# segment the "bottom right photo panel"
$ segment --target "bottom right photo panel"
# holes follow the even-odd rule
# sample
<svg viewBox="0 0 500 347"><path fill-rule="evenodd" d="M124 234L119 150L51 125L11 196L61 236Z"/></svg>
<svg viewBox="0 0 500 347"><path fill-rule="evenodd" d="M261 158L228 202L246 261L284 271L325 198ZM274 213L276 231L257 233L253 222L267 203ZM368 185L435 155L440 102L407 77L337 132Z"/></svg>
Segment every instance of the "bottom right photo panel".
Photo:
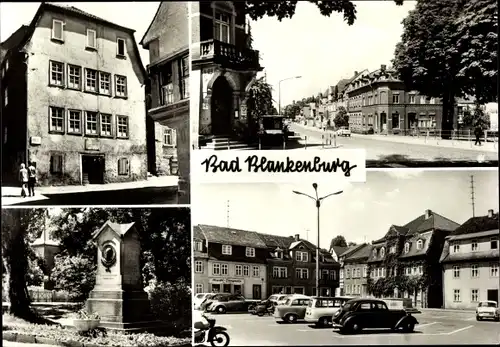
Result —
<svg viewBox="0 0 500 347"><path fill-rule="evenodd" d="M195 344L209 346L211 342L243 346L365 344L416 344L496 344L500 340L499 216L498 170L393 170L387 171L368 171L365 183L332 182L325 177L324 181L292 183L204 184L193 188L193 204L198 207L192 211L193 237L193 288Z"/></svg>

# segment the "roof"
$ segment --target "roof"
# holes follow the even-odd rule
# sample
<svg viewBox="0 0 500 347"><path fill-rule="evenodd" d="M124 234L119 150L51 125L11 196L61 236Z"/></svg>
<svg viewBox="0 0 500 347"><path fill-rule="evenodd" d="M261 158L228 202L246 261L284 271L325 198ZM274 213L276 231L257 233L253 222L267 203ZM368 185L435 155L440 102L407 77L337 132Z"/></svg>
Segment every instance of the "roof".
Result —
<svg viewBox="0 0 500 347"><path fill-rule="evenodd" d="M338 256L340 257L344 257L351 253L360 247L364 245L365 244L358 244L360 245L356 245L348 247L343 253Z"/></svg>
<svg viewBox="0 0 500 347"><path fill-rule="evenodd" d="M466 234L452 235L447 236L446 239L451 240L449 241L462 240L477 238L480 238L490 236L498 236L500 232L499 229L494 229L492 230L484 231L473 233Z"/></svg>
<svg viewBox="0 0 500 347"><path fill-rule="evenodd" d="M432 239L432 231L419 234L415 234L405 241L405 245L407 242L410 246L408 253L404 253L404 247L402 252L398 258L405 258L428 254L427 253ZM422 244L422 248L420 249L417 248L417 244L420 239L423 243Z"/></svg>
<svg viewBox="0 0 500 347"><path fill-rule="evenodd" d="M354 78L357 76L355 76L349 79L342 79L338 82L336 86L338 91L338 92L342 92L346 87L349 82Z"/></svg>
<svg viewBox="0 0 500 347"><path fill-rule="evenodd" d="M372 249L372 245L368 244L364 244L363 247L360 248L353 253L348 256L344 259L344 262L353 262L362 260L366 260L370 256Z"/></svg>
<svg viewBox="0 0 500 347"><path fill-rule="evenodd" d="M464 261L470 262L468 261L490 260L494 260L498 261L499 257L500 257L500 253L498 249L482 251L471 252L449 253L449 245L444 244L446 249L447 247L447 251L442 253L440 260L441 263L450 263Z"/></svg>
<svg viewBox="0 0 500 347"><path fill-rule="evenodd" d="M410 229L406 227L402 227L397 225L391 225L388 231L383 238L374 241L371 243L376 244L381 243L390 238L394 237L403 236L407 235L410 231Z"/></svg>
<svg viewBox="0 0 500 347"><path fill-rule="evenodd" d="M168 6L176 2L162 1L159 6L154 16L142 38L139 44L148 50L149 43L155 39L164 32L168 28L167 21L171 18L168 13ZM186 23L187 27L188 16L184 20L181 20L180 23ZM188 6L187 3L178 3L177 4L182 4ZM186 7L186 15L188 15L187 7ZM188 40L186 40L186 46L188 46Z"/></svg>
<svg viewBox="0 0 500 347"><path fill-rule="evenodd" d="M205 240L205 236L201 230L198 226L194 226L193 229L193 239Z"/></svg>
<svg viewBox="0 0 500 347"><path fill-rule="evenodd" d="M499 228L499 216L498 212L494 213L492 217L485 216L473 217L469 219L453 231L450 235L452 236L482 232L482 231L495 230Z"/></svg>
<svg viewBox="0 0 500 347"><path fill-rule="evenodd" d="M409 229L411 233L416 232L421 232L433 229L441 230L446 231L452 231L456 230L459 226L459 224L434 212L435 211L430 211L430 216L427 220L424 213L405 225L404 227Z"/></svg>
<svg viewBox="0 0 500 347"><path fill-rule="evenodd" d="M94 232L93 236L94 240L96 238L108 227L115 232L118 236L123 237L124 237L127 232L133 228L131 227L135 224L134 222L121 224L119 223L115 223L108 220L101 228Z"/></svg>
<svg viewBox="0 0 500 347"><path fill-rule="evenodd" d="M334 246L332 247L335 253L338 257L349 249L349 247Z"/></svg>
<svg viewBox="0 0 500 347"><path fill-rule="evenodd" d="M278 248L278 247L284 250L288 249L290 247L291 243L295 241L294 237L291 236L287 237L282 236L274 235L259 233L259 235L268 248Z"/></svg>
<svg viewBox="0 0 500 347"><path fill-rule="evenodd" d="M208 225L198 225L208 242L252 247L257 248L268 248L257 232L216 226Z"/></svg>

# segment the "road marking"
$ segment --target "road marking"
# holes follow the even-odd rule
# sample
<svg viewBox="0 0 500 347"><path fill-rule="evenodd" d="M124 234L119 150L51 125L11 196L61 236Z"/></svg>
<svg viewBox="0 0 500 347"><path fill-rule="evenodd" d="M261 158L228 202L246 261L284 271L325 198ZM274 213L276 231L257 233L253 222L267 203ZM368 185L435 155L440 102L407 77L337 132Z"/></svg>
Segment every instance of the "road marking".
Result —
<svg viewBox="0 0 500 347"><path fill-rule="evenodd" d="M435 324L437 324L437 322L432 322L430 323L422 324L418 324L418 326L416 327L420 328L425 326L429 326Z"/></svg>
<svg viewBox="0 0 500 347"><path fill-rule="evenodd" d="M471 328L475 326L472 325L459 329L456 330L448 333L446 333L446 335L450 335L466 330Z"/></svg>

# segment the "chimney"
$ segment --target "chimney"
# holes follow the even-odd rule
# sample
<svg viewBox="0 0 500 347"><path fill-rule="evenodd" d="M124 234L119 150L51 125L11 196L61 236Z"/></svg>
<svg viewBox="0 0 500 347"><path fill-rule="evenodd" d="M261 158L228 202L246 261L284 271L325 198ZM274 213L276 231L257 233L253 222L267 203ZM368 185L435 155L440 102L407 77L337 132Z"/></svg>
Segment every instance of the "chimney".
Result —
<svg viewBox="0 0 500 347"><path fill-rule="evenodd" d="M354 71L354 75L355 77L358 73L358 71Z"/></svg>
<svg viewBox="0 0 500 347"><path fill-rule="evenodd" d="M432 213L432 211L428 209L426 210L425 211L425 219L429 219L431 217Z"/></svg>
<svg viewBox="0 0 500 347"><path fill-rule="evenodd" d="M299 241L300 239L300 234L295 234L295 241Z"/></svg>
<svg viewBox="0 0 500 347"><path fill-rule="evenodd" d="M488 218L493 218L493 209L489 209L488 212Z"/></svg>

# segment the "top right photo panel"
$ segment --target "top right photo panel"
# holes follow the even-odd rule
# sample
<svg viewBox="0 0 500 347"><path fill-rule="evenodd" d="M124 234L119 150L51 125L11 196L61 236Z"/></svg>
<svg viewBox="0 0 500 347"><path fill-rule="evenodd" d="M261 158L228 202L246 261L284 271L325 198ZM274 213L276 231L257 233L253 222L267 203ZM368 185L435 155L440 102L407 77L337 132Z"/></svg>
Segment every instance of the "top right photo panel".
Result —
<svg viewBox="0 0 500 347"><path fill-rule="evenodd" d="M366 149L367 168L444 167L498 167L498 35L498 7L496 1L397 1L326 1L320 2L258 1L199 1L190 3L191 31L190 111L192 148L196 150L298 150L319 149L327 151L342 149Z"/></svg>

